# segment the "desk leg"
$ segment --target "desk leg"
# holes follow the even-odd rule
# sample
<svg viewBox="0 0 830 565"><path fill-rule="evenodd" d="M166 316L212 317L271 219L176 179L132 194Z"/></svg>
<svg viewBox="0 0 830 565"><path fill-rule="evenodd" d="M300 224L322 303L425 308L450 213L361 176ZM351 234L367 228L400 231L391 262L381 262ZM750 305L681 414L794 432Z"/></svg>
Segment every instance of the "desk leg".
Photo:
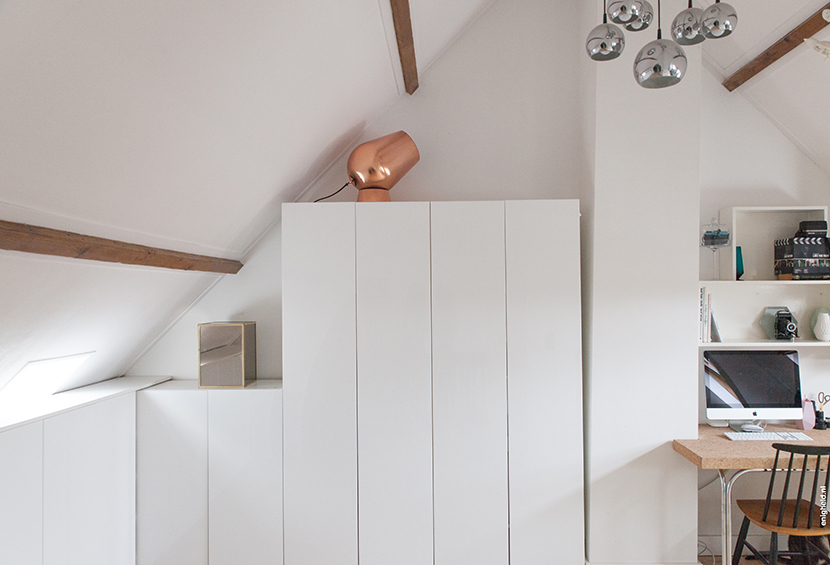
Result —
<svg viewBox="0 0 830 565"><path fill-rule="evenodd" d="M720 480L721 488L722 550L722 565L731 565L732 558L731 541L732 536L731 529L731 496L733 484L737 478L747 473L755 471L763 471L763 469L755 469L741 470L737 472L728 479L728 470L719 469L718 472Z"/></svg>

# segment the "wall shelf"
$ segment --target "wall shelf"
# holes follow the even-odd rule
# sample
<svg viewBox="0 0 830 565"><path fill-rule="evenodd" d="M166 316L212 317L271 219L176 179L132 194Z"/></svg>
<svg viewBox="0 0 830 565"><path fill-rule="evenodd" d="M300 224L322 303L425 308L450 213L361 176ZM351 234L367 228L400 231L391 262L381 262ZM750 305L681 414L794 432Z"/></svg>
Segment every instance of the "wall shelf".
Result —
<svg viewBox="0 0 830 565"><path fill-rule="evenodd" d="M800 349L806 347L826 347L830 346L830 342L824 342L812 339L797 339L794 341L785 341L781 340L777 341L770 340L762 341L746 341L730 340L722 342L708 342L699 344L699 349L703 350L716 349L732 349L773 350Z"/></svg>

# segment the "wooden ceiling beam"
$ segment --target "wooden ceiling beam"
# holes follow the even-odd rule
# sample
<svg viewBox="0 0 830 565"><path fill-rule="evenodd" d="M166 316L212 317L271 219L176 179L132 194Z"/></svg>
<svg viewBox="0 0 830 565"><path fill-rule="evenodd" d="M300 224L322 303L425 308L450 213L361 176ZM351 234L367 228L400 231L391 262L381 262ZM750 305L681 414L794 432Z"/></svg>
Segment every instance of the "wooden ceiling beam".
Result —
<svg viewBox="0 0 830 565"><path fill-rule="evenodd" d="M803 43L805 39L811 37L830 23L824 19L822 15L823 10L830 9L830 2L777 42L724 81L723 86L731 92L758 74L773 63Z"/></svg>
<svg viewBox="0 0 830 565"><path fill-rule="evenodd" d="M390 0L395 31L405 88L406 92L411 95L416 91L419 85L411 21L409 2L408 0Z"/></svg>
<svg viewBox="0 0 830 565"><path fill-rule="evenodd" d="M39 254L171 269L228 274L236 274L244 266L239 261L186 253L134 244L31 225L9 222L0 220L0 249Z"/></svg>

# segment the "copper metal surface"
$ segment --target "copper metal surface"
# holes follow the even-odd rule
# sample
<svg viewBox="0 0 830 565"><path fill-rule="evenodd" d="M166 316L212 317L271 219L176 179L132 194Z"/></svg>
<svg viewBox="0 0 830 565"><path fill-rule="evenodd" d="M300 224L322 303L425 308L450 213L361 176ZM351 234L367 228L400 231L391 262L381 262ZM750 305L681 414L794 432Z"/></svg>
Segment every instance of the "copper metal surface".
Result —
<svg viewBox="0 0 830 565"><path fill-rule="evenodd" d="M420 157L417 147L411 138L402 130L359 145L353 150L347 162L347 172L352 183L360 192L358 201L368 201L360 199L365 189L371 188L389 190L418 162ZM388 192L384 200L389 201ZM363 198L369 198L368 194Z"/></svg>
<svg viewBox="0 0 830 565"><path fill-rule="evenodd" d="M391 202L391 198L389 192L389 190L377 188L366 188L359 190L357 202Z"/></svg>

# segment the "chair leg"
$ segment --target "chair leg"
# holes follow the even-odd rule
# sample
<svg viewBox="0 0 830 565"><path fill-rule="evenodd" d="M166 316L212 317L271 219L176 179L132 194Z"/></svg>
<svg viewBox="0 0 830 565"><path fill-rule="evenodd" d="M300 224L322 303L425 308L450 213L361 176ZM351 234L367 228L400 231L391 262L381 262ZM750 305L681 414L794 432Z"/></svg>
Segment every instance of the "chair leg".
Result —
<svg viewBox="0 0 830 565"><path fill-rule="evenodd" d="M746 540L750 523L749 519L746 517L744 517L740 531L733 554L732 565L739 565L743 548Z"/></svg>
<svg viewBox="0 0 830 565"><path fill-rule="evenodd" d="M769 565L778 565L778 533L771 533L770 549L769 560Z"/></svg>

